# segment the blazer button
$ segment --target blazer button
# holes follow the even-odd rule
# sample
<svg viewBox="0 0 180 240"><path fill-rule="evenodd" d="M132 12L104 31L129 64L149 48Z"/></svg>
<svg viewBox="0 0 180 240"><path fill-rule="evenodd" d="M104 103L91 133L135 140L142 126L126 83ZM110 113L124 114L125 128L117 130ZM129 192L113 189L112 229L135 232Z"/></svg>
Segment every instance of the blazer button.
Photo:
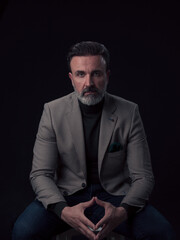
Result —
<svg viewBox="0 0 180 240"><path fill-rule="evenodd" d="M64 191L63 194L64 196L68 196L68 192L66 191Z"/></svg>
<svg viewBox="0 0 180 240"><path fill-rule="evenodd" d="M86 187L86 184L84 183L83 182L81 186L84 188Z"/></svg>

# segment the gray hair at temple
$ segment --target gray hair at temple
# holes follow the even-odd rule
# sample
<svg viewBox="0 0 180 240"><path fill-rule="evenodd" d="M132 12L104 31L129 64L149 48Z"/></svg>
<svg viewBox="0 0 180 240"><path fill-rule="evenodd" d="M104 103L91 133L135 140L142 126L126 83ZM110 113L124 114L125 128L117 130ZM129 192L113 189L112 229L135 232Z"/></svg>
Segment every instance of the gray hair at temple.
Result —
<svg viewBox="0 0 180 240"><path fill-rule="evenodd" d="M90 56L101 55L104 60L106 64L106 69L107 71L110 67L110 56L109 52L106 47L102 44L97 42L89 41L83 41L78 43L77 43L71 47L67 55L67 60L69 71L71 71L70 63L72 58L75 56Z"/></svg>

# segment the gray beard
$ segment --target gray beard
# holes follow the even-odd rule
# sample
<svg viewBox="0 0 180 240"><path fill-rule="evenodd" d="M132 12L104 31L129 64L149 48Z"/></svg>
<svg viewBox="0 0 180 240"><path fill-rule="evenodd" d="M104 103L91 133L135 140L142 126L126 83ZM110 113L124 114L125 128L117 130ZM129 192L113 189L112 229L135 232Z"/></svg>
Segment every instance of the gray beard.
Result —
<svg viewBox="0 0 180 240"><path fill-rule="evenodd" d="M75 93L80 102L84 104L89 106L97 104L102 100L105 94L107 86L107 83L102 90L96 89L96 94L84 96L84 91L80 93L78 92L77 91L73 85Z"/></svg>

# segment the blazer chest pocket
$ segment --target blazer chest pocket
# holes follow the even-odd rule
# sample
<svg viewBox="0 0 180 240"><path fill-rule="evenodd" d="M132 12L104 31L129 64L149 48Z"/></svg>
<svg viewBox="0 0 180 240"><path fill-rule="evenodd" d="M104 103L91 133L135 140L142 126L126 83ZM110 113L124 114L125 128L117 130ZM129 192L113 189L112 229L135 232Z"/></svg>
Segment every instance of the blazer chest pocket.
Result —
<svg viewBox="0 0 180 240"><path fill-rule="evenodd" d="M126 157L125 155L125 151L123 150L118 151L109 153L106 154L103 164L103 169L106 174L107 175L113 177L117 174L117 175L123 170L125 162Z"/></svg>
<svg viewBox="0 0 180 240"><path fill-rule="evenodd" d="M125 153L124 150L120 150L120 151L111 152L107 153L107 157L110 158L124 158L125 157Z"/></svg>

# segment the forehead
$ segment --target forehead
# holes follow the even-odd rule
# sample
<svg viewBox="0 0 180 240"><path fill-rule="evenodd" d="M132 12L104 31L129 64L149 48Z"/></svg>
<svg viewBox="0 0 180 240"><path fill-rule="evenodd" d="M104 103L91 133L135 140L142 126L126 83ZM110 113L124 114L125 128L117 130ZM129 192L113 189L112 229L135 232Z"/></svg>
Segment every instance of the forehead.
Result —
<svg viewBox="0 0 180 240"><path fill-rule="evenodd" d="M70 65L72 70L88 70L99 69L104 70L106 66L106 64L103 58L99 55L94 55L96 56L74 56L71 60Z"/></svg>

